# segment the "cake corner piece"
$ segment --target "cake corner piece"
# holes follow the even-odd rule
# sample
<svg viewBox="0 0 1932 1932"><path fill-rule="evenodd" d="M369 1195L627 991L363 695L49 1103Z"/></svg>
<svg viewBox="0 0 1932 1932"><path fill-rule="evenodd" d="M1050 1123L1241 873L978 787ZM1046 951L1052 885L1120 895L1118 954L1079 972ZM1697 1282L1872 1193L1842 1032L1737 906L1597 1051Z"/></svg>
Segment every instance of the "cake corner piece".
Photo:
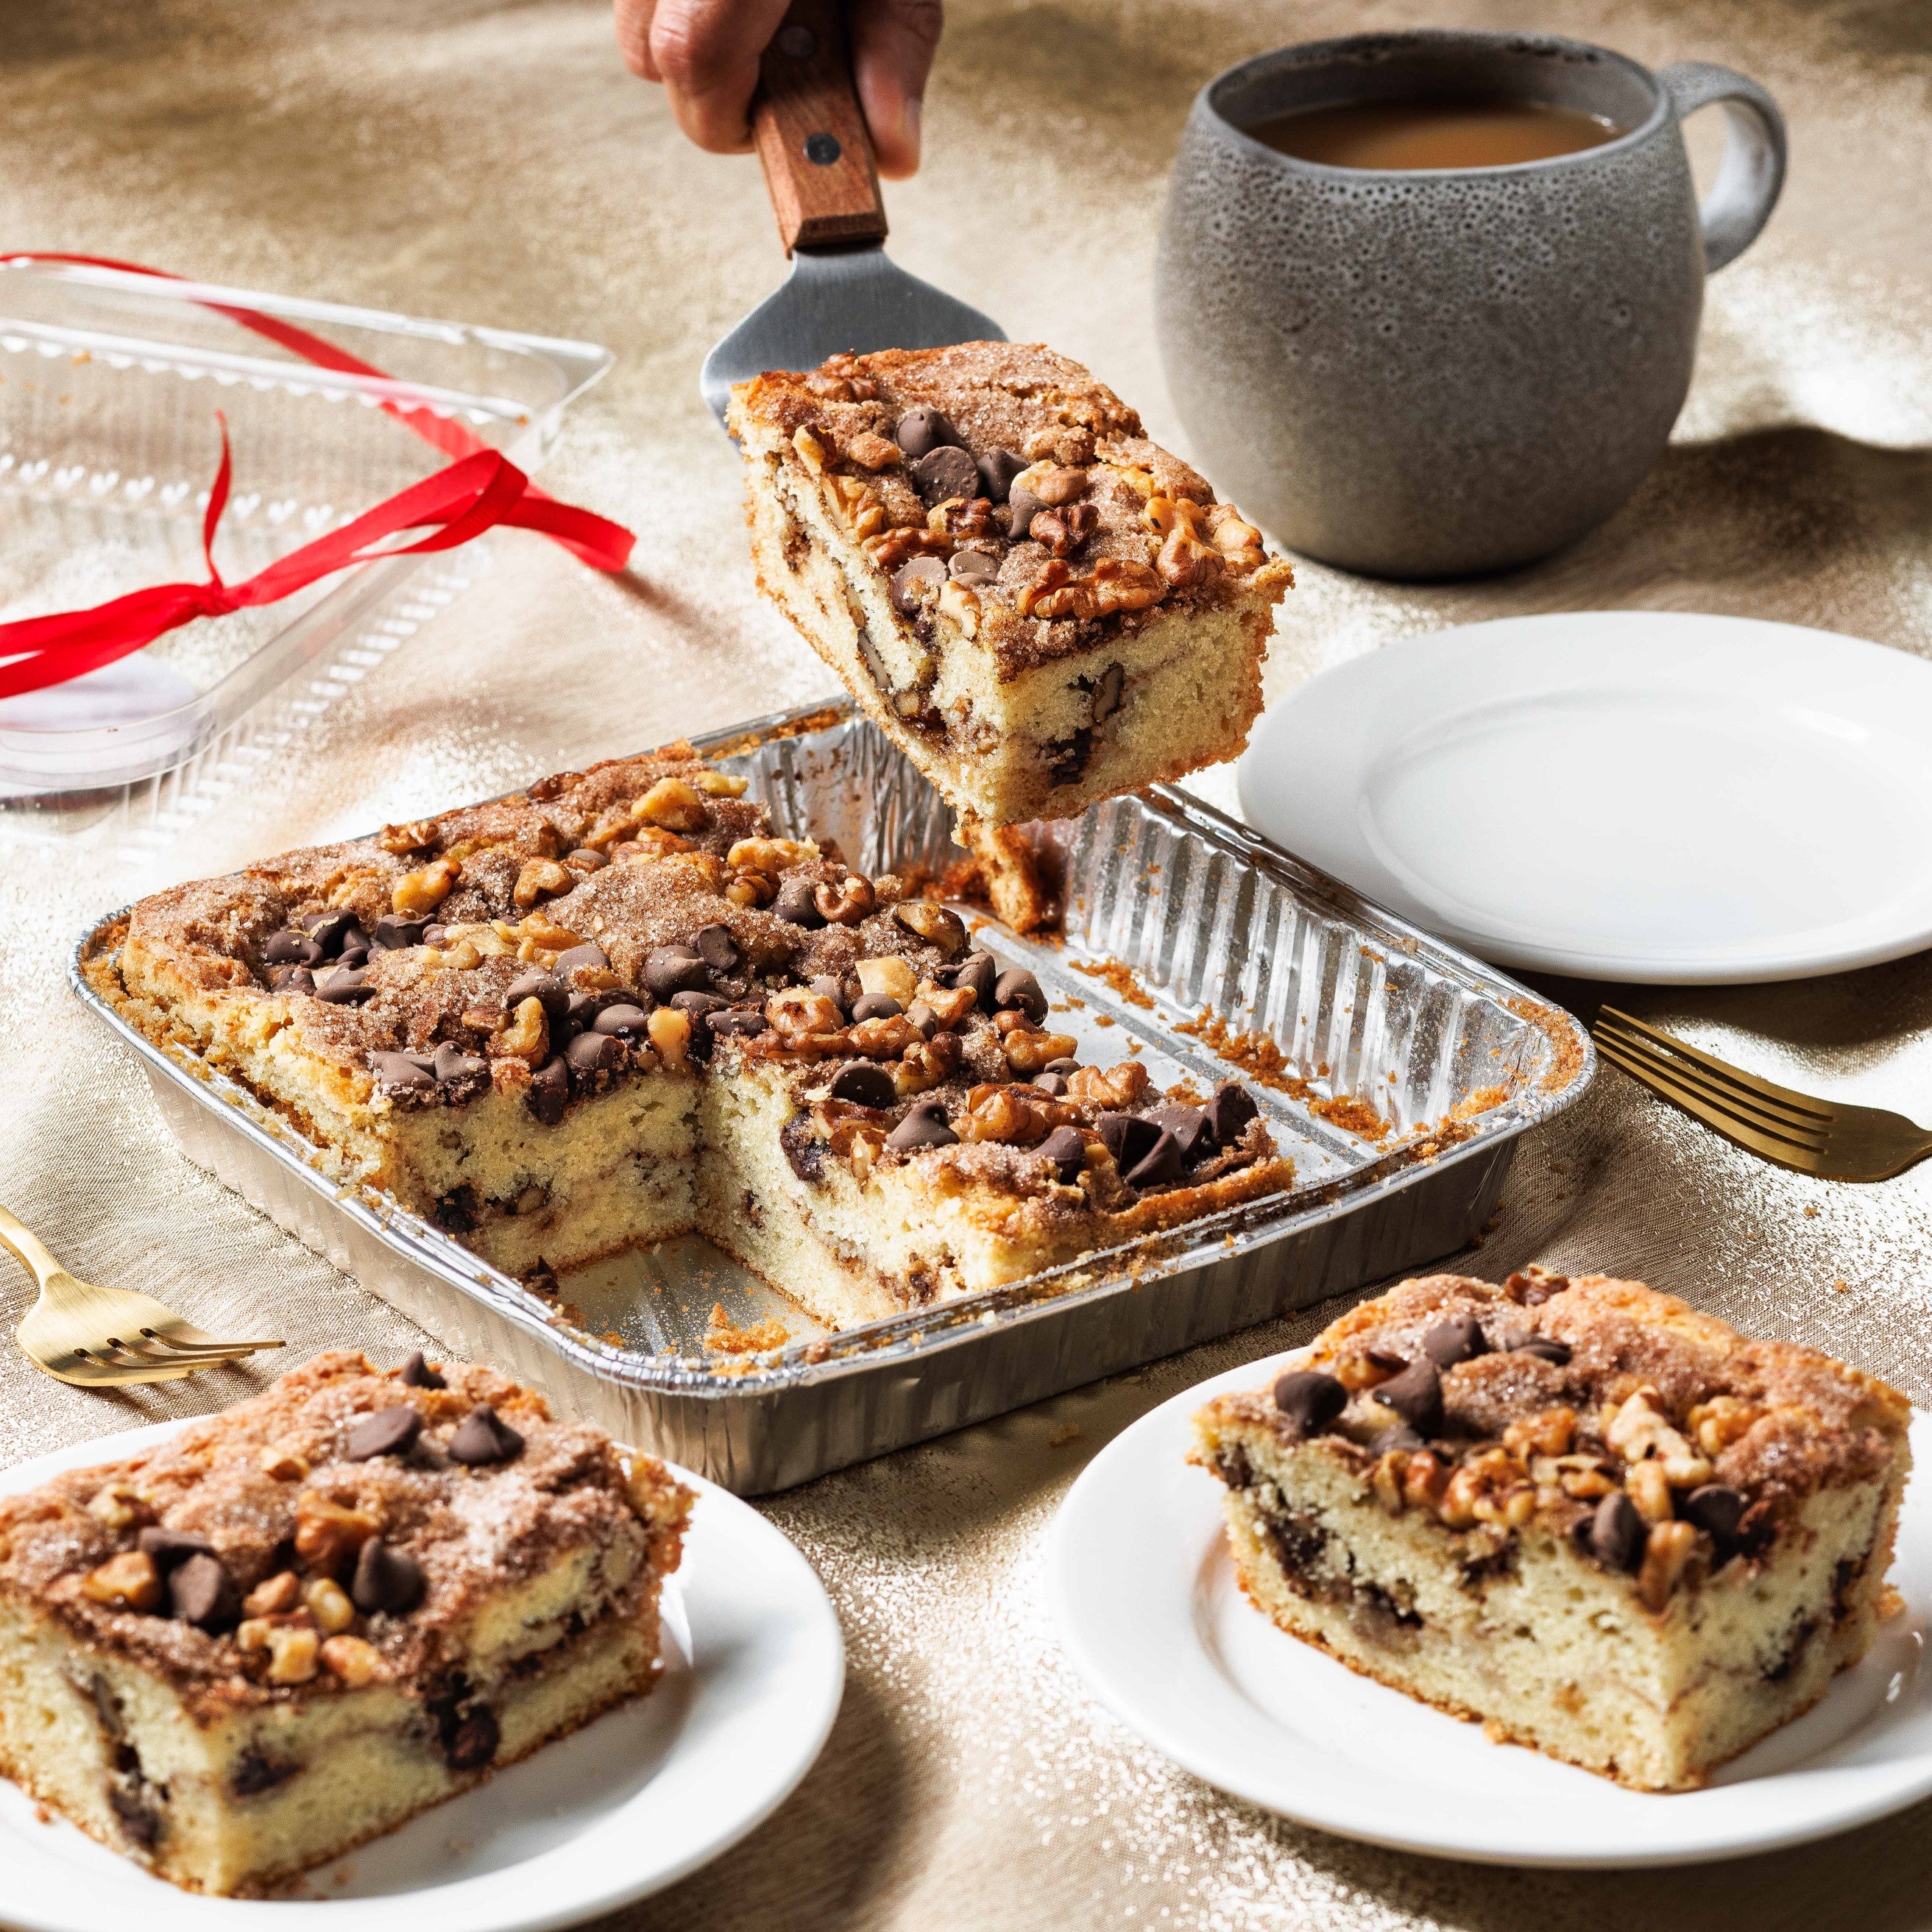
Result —
<svg viewBox="0 0 1932 1932"><path fill-rule="evenodd" d="M490 1370L414 1358L386 1374L349 1352L321 1356L255 1398L120 1462L68 1473L0 1503L0 1773L100 1841L187 1890L256 1896L398 1826L650 1688L661 1670L660 1592L678 1563L693 1493L652 1458L627 1459L595 1428L554 1420L541 1399Z"/></svg>
<svg viewBox="0 0 1932 1932"><path fill-rule="evenodd" d="M1220 1480L1235 1570L1244 1593L1280 1628L1370 1678L1514 1741L1642 1790L1683 1791L1806 1709L1866 1650L1897 1600L1886 1582L1910 1456L1906 1399L1879 1380L1798 1345L1751 1340L1640 1283L1527 1270L1499 1286L1453 1275L1412 1280L1341 1317L1272 1388L1216 1397L1197 1413L1190 1457Z"/></svg>
<svg viewBox="0 0 1932 1932"><path fill-rule="evenodd" d="M1084 368L1042 346L980 342L933 350L837 356L808 374L770 371L734 388L728 422L746 457L748 515L759 584L840 676L866 712L932 782L965 823L993 826L1073 817L1093 802L1234 757L1262 706L1261 659L1293 572L1196 471L1147 437L1138 416Z"/></svg>

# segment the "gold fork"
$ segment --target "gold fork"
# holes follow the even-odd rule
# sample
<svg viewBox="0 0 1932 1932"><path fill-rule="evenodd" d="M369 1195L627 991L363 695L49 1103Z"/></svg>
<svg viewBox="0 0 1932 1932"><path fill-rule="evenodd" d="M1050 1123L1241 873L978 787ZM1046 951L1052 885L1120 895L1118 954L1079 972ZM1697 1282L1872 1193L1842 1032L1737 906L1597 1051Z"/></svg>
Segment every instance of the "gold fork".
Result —
<svg viewBox="0 0 1932 1932"><path fill-rule="evenodd" d="M14 1250L39 1282L39 1298L16 1328L16 1340L29 1360L57 1379L85 1387L156 1382L174 1379L261 1351L285 1346L282 1340L221 1341L206 1334L164 1304L142 1294L92 1285L73 1276L28 1228L0 1207L0 1244Z"/></svg>
<svg viewBox="0 0 1932 1932"><path fill-rule="evenodd" d="M1815 1177L1849 1180L1879 1180L1897 1174L1932 1153L1932 1133L1896 1112L1819 1099L1764 1080L1620 1011L1606 1006L1590 1030L1600 1054L1736 1144L1773 1162Z"/></svg>

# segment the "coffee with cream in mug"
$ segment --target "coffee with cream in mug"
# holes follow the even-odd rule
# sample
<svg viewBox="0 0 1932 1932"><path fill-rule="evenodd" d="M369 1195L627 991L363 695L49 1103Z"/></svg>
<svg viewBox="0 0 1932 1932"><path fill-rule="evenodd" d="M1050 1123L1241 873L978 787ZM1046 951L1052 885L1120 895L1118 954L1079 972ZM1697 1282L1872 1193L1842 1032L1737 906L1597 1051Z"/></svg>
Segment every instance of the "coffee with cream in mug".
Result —
<svg viewBox="0 0 1932 1932"><path fill-rule="evenodd" d="M1170 188L1157 269L1157 323L1169 388L1202 466L1279 539L1316 559L1374 574L1418 578L1499 569L1547 554L1599 524L1625 501L1662 453L1689 386L1706 277L1743 251L1768 219L1783 182L1786 141L1780 112L1762 87L1724 68L1684 62L1654 74L1615 52L1553 37L1460 31L1366 35L1282 50L1237 65L1202 90L1190 118ZM1707 104L1724 106L1730 135L1715 186L1700 209L1678 122Z"/></svg>

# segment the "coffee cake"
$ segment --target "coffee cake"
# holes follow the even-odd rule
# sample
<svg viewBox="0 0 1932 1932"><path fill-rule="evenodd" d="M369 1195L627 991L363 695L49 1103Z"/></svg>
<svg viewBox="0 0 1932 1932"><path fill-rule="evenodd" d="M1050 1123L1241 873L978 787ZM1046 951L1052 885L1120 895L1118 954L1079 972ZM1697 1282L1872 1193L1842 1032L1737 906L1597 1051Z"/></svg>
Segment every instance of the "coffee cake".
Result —
<svg viewBox="0 0 1932 1932"><path fill-rule="evenodd" d="M1527 1270L1500 1286L1450 1275L1409 1281L1335 1322L1271 1390L1218 1397L1198 1413L1192 1457L1221 1480L1234 1559L1243 1590L1279 1625L1362 1673L1514 1739L1642 1790L1682 1790L1813 1704L1838 1672L1863 1657L1890 1600L1885 1580L1910 1460L1907 1402L1888 1385L1802 1346L1753 1340L1638 1282Z"/></svg>
<svg viewBox="0 0 1932 1932"><path fill-rule="evenodd" d="M811 374L770 373L734 388L728 422L748 462L748 511L759 584L965 821L992 826L1074 816L1092 801L1235 756L1261 704L1260 662L1292 571L1196 472L1147 438L1138 416L1081 366L1042 346L982 342L929 350L836 357Z"/></svg>
<svg viewBox="0 0 1932 1932"><path fill-rule="evenodd" d="M263 1395L120 1463L64 1474L31 1493L0 1500L0 1772L96 1838L190 1890L251 1894L384 1832L651 1686L659 1670L659 1596L676 1564L692 1495L653 1459L627 1459L596 1428L554 1421L540 1398L489 1370L412 1359L386 1374L358 1354L336 1353L284 1376Z"/></svg>
<svg viewBox="0 0 1932 1932"><path fill-rule="evenodd" d="M280 858L143 900L86 967L92 983L151 1038L190 1047L297 1124L332 1175L380 1188L514 1275L544 1275L694 1228L836 1327L980 1291L1285 1186L1292 1175L1244 1088L1156 1092L1138 1063L1082 1066L1034 976L974 946L959 915L895 877L868 878L808 841L778 838L744 785L680 746L544 780L522 795Z"/></svg>

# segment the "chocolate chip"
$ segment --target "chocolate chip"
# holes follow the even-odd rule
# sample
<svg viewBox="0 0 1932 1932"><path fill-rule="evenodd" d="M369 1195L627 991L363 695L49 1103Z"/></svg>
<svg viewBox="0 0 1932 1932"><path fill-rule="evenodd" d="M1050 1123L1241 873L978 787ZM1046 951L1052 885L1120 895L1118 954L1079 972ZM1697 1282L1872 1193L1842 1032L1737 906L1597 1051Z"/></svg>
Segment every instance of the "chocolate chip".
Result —
<svg viewBox="0 0 1932 1932"><path fill-rule="evenodd" d="M278 966L270 970L268 980L272 990L290 994L314 994L316 986L313 974L306 966Z"/></svg>
<svg viewBox="0 0 1932 1932"><path fill-rule="evenodd" d="M436 1082L448 1084L465 1082L488 1075L488 1066L486 1060L466 1053L453 1042L446 1042L437 1046L433 1059L433 1074Z"/></svg>
<svg viewBox="0 0 1932 1932"><path fill-rule="evenodd" d="M981 587L991 582L999 573L999 560L984 551L967 549L956 551L949 561L946 573L953 579L971 587Z"/></svg>
<svg viewBox="0 0 1932 1932"><path fill-rule="evenodd" d="M887 1136L886 1145L894 1151L905 1152L956 1144L958 1138L949 1126L943 1102L928 1100L916 1105Z"/></svg>
<svg viewBox="0 0 1932 1932"><path fill-rule="evenodd" d="M1031 1084L1037 1089L1056 1099L1064 1097L1068 1090L1067 1080L1064 1075L1052 1072L1043 1072L1034 1077Z"/></svg>
<svg viewBox="0 0 1932 1932"><path fill-rule="evenodd" d="M1396 1376L1375 1386L1370 1392L1372 1399L1389 1408L1425 1437L1440 1435L1443 1425L1443 1406L1440 1373L1435 1363L1426 1357L1416 1359Z"/></svg>
<svg viewBox="0 0 1932 1932"><path fill-rule="evenodd" d="M518 976L506 990L502 998L506 1011L514 1012L525 999L536 998L543 1010L552 1036L561 1034L568 1027L569 988L555 974L535 970Z"/></svg>
<svg viewBox="0 0 1932 1932"><path fill-rule="evenodd" d="M1422 1338L1422 1352L1441 1370L1490 1352L1490 1344L1478 1320L1470 1315L1454 1316L1430 1328Z"/></svg>
<svg viewBox="0 0 1932 1932"><path fill-rule="evenodd" d="M998 1010L1018 1010L1036 1026L1046 1018L1048 1004L1034 974L1024 969L1015 968L999 974L993 988L993 1005Z"/></svg>
<svg viewBox="0 0 1932 1932"><path fill-rule="evenodd" d="M363 1543L358 1554L350 1593L356 1607L366 1613L405 1614L416 1606L424 1592L425 1579L420 1564L411 1556L373 1537Z"/></svg>
<svg viewBox="0 0 1932 1932"><path fill-rule="evenodd" d="M498 1417L491 1405L480 1403L456 1430L448 1444L448 1453L454 1460L466 1465L479 1466L513 1460L524 1448L524 1437Z"/></svg>
<svg viewBox="0 0 1932 1932"><path fill-rule="evenodd" d="M426 1069L421 1064L421 1057L398 1052L375 1051L369 1055L370 1069L380 1088L390 1091L433 1090L437 1082L432 1066Z"/></svg>
<svg viewBox="0 0 1932 1932"><path fill-rule="evenodd" d="M345 910L338 909L306 916L303 922L310 938L321 947L324 956L332 956L340 950L346 934L356 924L353 914Z"/></svg>
<svg viewBox="0 0 1932 1932"><path fill-rule="evenodd" d="M706 1019L710 1015L724 1010L729 1004L716 994L699 991L685 991L674 993L668 1003L674 1010L683 1012L695 1023Z"/></svg>
<svg viewBox="0 0 1932 1932"><path fill-rule="evenodd" d="M1117 662L1108 667L1094 689L1090 711L1091 723L1097 728L1119 709L1124 681L1124 668Z"/></svg>
<svg viewBox="0 0 1932 1932"><path fill-rule="evenodd" d="M345 946L338 956L338 964L344 968L357 968L366 965L369 956L370 949L365 944Z"/></svg>
<svg viewBox="0 0 1932 1932"><path fill-rule="evenodd" d="M500 1738L496 1717L487 1705L472 1706L455 1724L444 1741L446 1760L452 1770L461 1772L485 1768L494 1759Z"/></svg>
<svg viewBox="0 0 1932 1932"><path fill-rule="evenodd" d="M110 1784L107 1791L108 1802L129 1840L142 1849L152 1850L159 1840L163 1821L158 1814L142 1802L140 1797L117 1784Z"/></svg>
<svg viewBox="0 0 1932 1932"><path fill-rule="evenodd" d="M1571 1360L1572 1351L1569 1346L1552 1338L1532 1336L1515 1344L1510 1352L1528 1354L1559 1366L1567 1366Z"/></svg>
<svg viewBox="0 0 1932 1932"><path fill-rule="evenodd" d="M1236 1145L1247 1124L1258 1118L1259 1110L1251 1094L1240 1083L1229 1080L1218 1086L1206 1106L1208 1118L1217 1145L1225 1149Z"/></svg>
<svg viewBox="0 0 1932 1932"><path fill-rule="evenodd" d="M233 1796L244 1798L272 1788L294 1775L300 1768L297 1764L272 1760L253 1750L244 1750L238 1757L228 1783Z"/></svg>
<svg viewBox="0 0 1932 1932"><path fill-rule="evenodd" d="M1027 539L1034 518L1046 513L1047 507L1039 498L1024 488L1011 489L1008 499L1010 512L1010 538L1015 544Z"/></svg>
<svg viewBox="0 0 1932 1932"><path fill-rule="evenodd" d="M338 968L316 982L316 997L327 1004L358 1005L372 998L378 988L366 983L363 969L356 968Z"/></svg>
<svg viewBox="0 0 1932 1932"><path fill-rule="evenodd" d="M574 970L586 968L608 970L610 962L602 947L593 943L590 943L568 949L557 955L553 970L560 978L566 979Z"/></svg>
<svg viewBox="0 0 1932 1932"><path fill-rule="evenodd" d="M543 1125L554 1127L562 1120L569 1096L568 1065L561 1054L552 1054L532 1076L526 1100L530 1109Z"/></svg>
<svg viewBox="0 0 1932 1932"><path fill-rule="evenodd" d="M621 1041L612 1035L595 1031L585 1031L572 1040L565 1049L564 1059L571 1072L584 1077L616 1070L624 1063L624 1048Z"/></svg>
<svg viewBox="0 0 1932 1932"><path fill-rule="evenodd" d="M1178 1144L1184 1162L1191 1166L1214 1151L1214 1137L1204 1108L1172 1105L1154 1110L1147 1117L1174 1137Z"/></svg>
<svg viewBox="0 0 1932 1932"><path fill-rule="evenodd" d="M978 466L981 494L996 505L1007 502L1012 479L1029 466L1024 458L1007 448L997 447L979 459Z"/></svg>
<svg viewBox="0 0 1932 1932"><path fill-rule="evenodd" d="M854 1022L900 1017L904 1010L898 1001L887 994L864 995L853 1005L850 1016Z"/></svg>
<svg viewBox="0 0 1932 1932"><path fill-rule="evenodd" d="M1076 1181L1084 1166L1085 1141L1078 1130L1070 1125L1056 1128L1041 1145L1040 1152L1057 1167L1058 1180L1066 1185Z"/></svg>
<svg viewBox="0 0 1932 1932"><path fill-rule="evenodd" d="M844 982L838 977L830 975L818 975L808 982L808 990L814 994L829 1000L843 1011L846 1005Z"/></svg>
<svg viewBox="0 0 1932 1932"><path fill-rule="evenodd" d="M1320 1371L1289 1371L1276 1379L1272 1396L1278 1412L1293 1425L1298 1438L1321 1432L1340 1415L1348 1401L1347 1390L1338 1378Z"/></svg>
<svg viewBox="0 0 1932 1932"><path fill-rule="evenodd" d="M1691 1491L1679 1505L1683 1518L1709 1534L1720 1553L1727 1554L1737 1545L1740 1524L1746 1507L1744 1496L1736 1489L1722 1484L1706 1484Z"/></svg>
<svg viewBox="0 0 1932 1932"><path fill-rule="evenodd" d="M890 580L890 596L895 609L902 615L910 617L918 615L923 608L924 598L920 586L927 583L936 588L945 581L948 568L937 557L922 556L910 559L893 573Z"/></svg>
<svg viewBox="0 0 1932 1932"><path fill-rule="evenodd" d="M155 1525L142 1528L136 1538L136 1548L152 1558L158 1568L165 1573L194 1555L217 1556L213 1545L203 1538Z"/></svg>
<svg viewBox="0 0 1932 1932"><path fill-rule="evenodd" d="M1043 1070L1048 1074L1069 1076L1079 1070L1080 1064L1076 1058L1067 1058L1048 1062Z"/></svg>
<svg viewBox="0 0 1932 1932"><path fill-rule="evenodd" d="M910 477L922 500L930 507L955 499L971 499L978 494L979 477L976 464L967 452L956 446L941 445L909 464Z"/></svg>
<svg viewBox="0 0 1932 1932"><path fill-rule="evenodd" d="M168 1584L172 1616L208 1631L225 1628L238 1620L240 1598L233 1580L221 1562L212 1554L198 1552L188 1557L172 1571Z"/></svg>
<svg viewBox="0 0 1932 1932"><path fill-rule="evenodd" d="M619 995L604 991L572 991L566 1007L569 1026L574 1031L590 1029L598 1016L608 1007L623 1003Z"/></svg>
<svg viewBox="0 0 1932 1932"><path fill-rule="evenodd" d="M448 928L440 924L432 922L424 928L422 942L425 946L440 950L448 945Z"/></svg>
<svg viewBox="0 0 1932 1932"><path fill-rule="evenodd" d="M854 1061L842 1067L833 1079L828 1090L829 1096L868 1108L884 1108L892 1106L896 1097L896 1090L890 1075L880 1067L866 1061Z"/></svg>
<svg viewBox="0 0 1932 1932"><path fill-rule="evenodd" d="M608 855L596 848L580 847L566 854L563 862L570 869L585 873L592 873L604 868L610 862Z"/></svg>
<svg viewBox="0 0 1932 1932"><path fill-rule="evenodd" d="M1178 1140L1172 1132L1160 1128L1153 1145L1138 1162L1124 1172L1124 1178L1130 1185L1141 1188L1173 1182L1181 1178L1186 1169Z"/></svg>
<svg viewBox="0 0 1932 1932"><path fill-rule="evenodd" d="M592 1024L596 1034L626 1038L644 1036L647 1033L649 1016L644 1009L634 1004L622 1002L606 1006L597 1014Z"/></svg>
<svg viewBox="0 0 1932 1932"><path fill-rule="evenodd" d="M394 913L384 914L376 920L371 943L377 949L388 950L406 950L425 944L426 921L410 920Z"/></svg>
<svg viewBox="0 0 1932 1932"><path fill-rule="evenodd" d="M350 1461L364 1461L388 1455L405 1456L415 1444L422 1429L422 1415L411 1404L404 1403L383 1407L359 1418L349 1430L344 1444L344 1456Z"/></svg>
<svg viewBox="0 0 1932 1932"><path fill-rule="evenodd" d="M815 883L806 878L794 878L783 882L770 908L774 916L788 922L813 930L824 926L827 922L814 902Z"/></svg>
<svg viewBox="0 0 1932 1932"><path fill-rule="evenodd" d="M715 974L730 974L740 964L741 952L728 926L719 922L700 928L693 935L691 944L699 956Z"/></svg>
<svg viewBox="0 0 1932 1932"><path fill-rule="evenodd" d="M1146 1157L1160 1138L1161 1130L1143 1117L1122 1112L1109 1112L1101 1114L1095 1123L1095 1130L1115 1160L1116 1164L1124 1175Z"/></svg>
<svg viewBox="0 0 1932 1932"><path fill-rule="evenodd" d="M398 1372L398 1379L404 1385L430 1389L443 1389L447 1388L446 1381L440 1373L429 1366L422 1350L412 1352Z"/></svg>
<svg viewBox="0 0 1932 1932"><path fill-rule="evenodd" d="M1588 1544L1591 1553L1607 1568L1627 1572L1636 1570L1641 1562L1649 1532L1644 1520L1626 1493L1619 1490L1604 1497L1588 1521Z"/></svg>
<svg viewBox="0 0 1932 1932"><path fill-rule="evenodd" d="M680 944L658 947L650 952L644 962L642 976L647 990L659 1001L667 1001L679 991L703 991L709 982L710 970L704 960L692 947Z"/></svg>
<svg viewBox="0 0 1932 1932"><path fill-rule="evenodd" d="M272 934L263 946L262 956L265 963L273 964L293 964L312 966L322 959L322 948L310 938L294 929L284 929Z"/></svg>
<svg viewBox="0 0 1932 1932"><path fill-rule="evenodd" d="M991 1012L1000 970L994 956L983 951L974 951L948 970L951 986L956 988L973 991L978 1010L983 1012Z"/></svg>
<svg viewBox="0 0 1932 1932"><path fill-rule="evenodd" d="M899 419L894 432L895 440L907 457L916 460L924 458L936 448L958 445L958 433L948 418L936 407L921 404L909 409Z"/></svg>
<svg viewBox="0 0 1932 1932"><path fill-rule="evenodd" d="M715 1037L751 1036L766 1031L768 1023L762 1010L756 1007L732 1008L710 1014L706 1022L707 1030Z"/></svg>

